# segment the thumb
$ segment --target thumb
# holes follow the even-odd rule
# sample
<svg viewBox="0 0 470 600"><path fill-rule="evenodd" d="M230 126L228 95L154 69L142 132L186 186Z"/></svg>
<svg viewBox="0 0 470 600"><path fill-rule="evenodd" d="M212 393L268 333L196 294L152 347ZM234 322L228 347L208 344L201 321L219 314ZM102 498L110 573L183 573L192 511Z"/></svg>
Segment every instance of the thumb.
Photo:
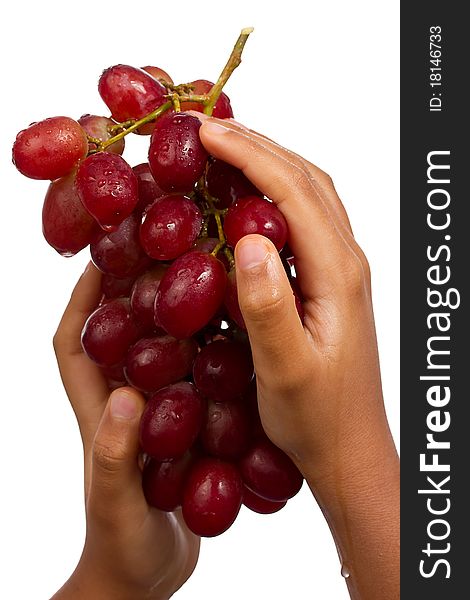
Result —
<svg viewBox="0 0 470 600"><path fill-rule="evenodd" d="M303 354L305 347L305 333L296 309L294 295L278 253L275 247L270 240L260 235L247 235L240 240L235 249L236 275L239 305L245 321L250 341L257 378L260 383L264 381L271 386L286 383L287 370L295 377L296 364L301 363L299 354Z"/></svg>
<svg viewBox="0 0 470 600"><path fill-rule="evenodd" d="M88 500L88 509L94 515L114 522L120 515L146 507L145 499L142 491L141 472L138 462L139 450L139 425L145 402L141 394L129 387L115 389L110 396L98 428L93 444L91 478Z"/></svg>

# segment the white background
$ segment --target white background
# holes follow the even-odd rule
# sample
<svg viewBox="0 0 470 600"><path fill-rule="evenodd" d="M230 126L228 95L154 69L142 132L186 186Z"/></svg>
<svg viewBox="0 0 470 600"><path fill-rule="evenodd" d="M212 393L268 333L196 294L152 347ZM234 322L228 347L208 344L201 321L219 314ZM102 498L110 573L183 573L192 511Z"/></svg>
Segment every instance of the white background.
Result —
<svg viewBox="0 0 470 600"><path fill-rule="evenodd" d="M1 178L1 368L0 429L2 486L0 518L2 557L1 597L10 599L49 598L70 575L80 555L84 537L81 444L73 414L60 383L51 344L52 336L72 287L88 260L86 250L73 259L63 259L43 241L41 230L41 204L48 183L27 180L11 166L11 145L17 132L33 121L62 114L77 118L85 112L107 114L95 86L102 69L117 63L163 66L178 83L198 78L215 79L243 25L257 28L246 46L244 61L226 88L238 119L310 159L331 174L350 215L355 234L370 260L373 274L374 299L386 405L393 432L398 443L399 404L398 388L399 301L398 2L366 0L300 1L239 0L231 3L86 1L74 4L50 1L9 3L2 16ZM175 597L181 600L259 598L303 600L309 598L341 600L348 598L332 538L320 512L306 487L279 515L259 516L243 508L235 525L222 537L203 541L199 564L193 577ZM133 164L144 161L148 139L135 137L127 145L126 158Z"/></svg>

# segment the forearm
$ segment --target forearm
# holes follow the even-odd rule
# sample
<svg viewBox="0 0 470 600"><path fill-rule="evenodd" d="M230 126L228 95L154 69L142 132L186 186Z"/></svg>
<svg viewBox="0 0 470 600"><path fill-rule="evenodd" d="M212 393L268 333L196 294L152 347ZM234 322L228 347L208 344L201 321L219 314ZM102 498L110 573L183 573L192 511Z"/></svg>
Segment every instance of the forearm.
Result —
<svg viewBox="0 0 470 600"><path fill-rule="evenodd" d="M329 465L320 466L314 462L301 466L306 478L328 522L336 543L342 564L342 572L346 579L352 600L399 600L399 461L386 421L377 428L362 435L357 435L354 443L340 444Z"/></svg>
<svg viewBox="0 0 470 600"><path fill-rule="evenodd" d="M190 534L183 520L181 510L173 513L168 513L157 511L152 512L152 519L145 523L142 531L135 527L130 535L126 531L123 535L126 542L108 541L105 532L99 533L98 538L88 535L84 550L75 570L69 579L51 600L168 600L187 580L193 571L198 559L200 543L199 538ZM132 554L128 553L129 547L135 546L135 536L143 544L142 548L136 548ZM129 563L135 560L139 564L129 569ZM151 540L145 539L150 532Z"/></svg>
<svg viewBox="0 0 470 600"><path fill-rule="evenodd" d="M118 590L113 588L110 581L106 579L98 579L92 576L84 576L78 568L63 586L56 593L51 600L84 600L87 598L93 598L97 600L104 600L111 598L118 600L124 600L132 598L127 591L122 589Z"/></svg>

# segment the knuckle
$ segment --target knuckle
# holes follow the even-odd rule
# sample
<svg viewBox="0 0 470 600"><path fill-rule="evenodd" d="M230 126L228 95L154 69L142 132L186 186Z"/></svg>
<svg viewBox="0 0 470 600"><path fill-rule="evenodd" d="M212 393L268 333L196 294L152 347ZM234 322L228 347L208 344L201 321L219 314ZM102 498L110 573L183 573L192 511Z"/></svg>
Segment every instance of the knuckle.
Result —
<svg viewBox="0 0 470 600"><path fill-rule="evenodd" d="M255 295L250 295L244 298L241 303L241 307L242 311L249 321L257 323L271 322L275 319L279 319L279 315L285 314L286 302L285 296L279 295L265 295L257 294Z"/></svg>
<svg viewBox="0 0 470 600"><path fill-rule="evenodd" d="M63 348L63 339L59 328L57 330L53 336L52 341L53 348L56 355L57 356L60 354Z"/></svg>
<svg viewBox="0 0 470 600"><path fill-rule="evenodd" d="M120 470L124 455L123 451L117 445L99 441L95 441L93 452L93 464L103 473L112 476L116 474Z"/></svg>
<svg viewBox="0 0 470 600"><path fill-rule="evenodd" d="M370 290L371 284L371 270L369 262L363 250L359 245L355 244L355 252L362 268L362 277Z"/></svg>
<svg viewBox="0 0 470 600"><path fill-rule="evenodd" d="M324 187L330 187L334 188L334 183L332 177L326 172L317 166L303 159L303 163L309 174L312 179L320 184Z"/></svg>
<svg viewBox="0 0 470 600"><path fill-rule="evenodd" d="M288 370L284 370L279 376L275 377L271 384L276 394L286 397L295 397L302 391L311 387L312 383L312 379L310 371L304 364L297 360L296 363L291 365Z"/></svg>
<svg viewBox="0 0 470 600"><path fill-rule="evenodd" d="M291 175L291 184L296 190L301 192L305 194L311 193L312 186L310 177L305 167L301 165L293 164L293 169Z"/></svg>
<svg viewBox="0 0 470 600"><path fill-rule="evenodd" d="M335 187L333 179L329 174L323 171L321 171L321 177L324 185L330 187L334 189Z"/></svg>
<svg viewBox="0 0 470 600"><path fill-rule="evenodd" d="M349 293L358 294L365 290L366 276L364 265L359 256L352 252L350 252L343 260L340 269L344 284Z"/></svg>
<svg viewBox="0 0 470 600"><path fill-rule="evenodd" d="M369 287L371 286L371 269L370 264L367 258L363 253L362 255L362 264L364 272L364 277Z"/></svg>

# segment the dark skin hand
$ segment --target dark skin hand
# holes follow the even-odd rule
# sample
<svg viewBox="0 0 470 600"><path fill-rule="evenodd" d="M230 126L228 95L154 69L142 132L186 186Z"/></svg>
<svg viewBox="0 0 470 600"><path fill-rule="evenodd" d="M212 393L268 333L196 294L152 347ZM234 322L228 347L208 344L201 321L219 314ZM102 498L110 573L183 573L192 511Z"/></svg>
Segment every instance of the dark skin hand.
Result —
<svg viewBox="0 0 470 600"><path fill-rule="evenodd" d="M348 589L353 600L394 600L399 598L399 463L384 408L371 294L370 270L366 257L354 238L346 212L328 175L312 164L261 135L237 123L200 117L203 122L199 135L209 153L239 168L283 213L289 228L289 245L295 257L295 267L304 301L305 320L303 326L298 317L289 283L277 252L268 239L255 235L246 236L238 243L235 252L239 301L249 335L257 378L259 409L264 429L272 441L289 454L305 477L331 528L347 578Z"/></svg>
<svg viewBox="0 0 470 600"><path fill-rule="evenodd" d="M79 564L70 579L54 596L54 600L71 599L166 600L189 578L197 562L200 540L186 528L180 511L173 513L164 513L148 506L142 491L139 458L138 426L145 402L141 394L131 388L121 388L110 393L106 382L98 367L83 353L80 341L80 334L86 319L100 301L101 273L90 263L77 284L54 338L54 345L64 386L79 424L84 450L84 468L87 529L85 545Z"/></svg>
<svg viewBox="0 0 470 600"><path fill-rule="evenodd" d="M369 265L352 232L348 217L329 176L313 164L233 120L220 120L195 113L202 121L200 138L210 154L240 168L251 181L277 205L287 220L298 280L304 300L305 322L299 320L289 282L276 250L269 240L257 235L245 236L235 248L239 300L251 343L258 387L258 403L263 426L269 438L292 458L305 477L328 522L339 553L352 600L399 600L399 463L384 408L372 304ZM54 598L169 598L189 577L197 561L199 540L187 531L179 513L171 516L148 507L141 491L138 461L137 425L143 406L143 397L128 387L110 394L97 368L82 352L79 339L84 320L98 303L100 274L90 266L78 284L54 340L64 384L78 419L85 450L85 480L87 515L87 537L82 557L74 574ZM116 397L125 398L121 404L128 418L111 416L110 406Z"/></svg>

